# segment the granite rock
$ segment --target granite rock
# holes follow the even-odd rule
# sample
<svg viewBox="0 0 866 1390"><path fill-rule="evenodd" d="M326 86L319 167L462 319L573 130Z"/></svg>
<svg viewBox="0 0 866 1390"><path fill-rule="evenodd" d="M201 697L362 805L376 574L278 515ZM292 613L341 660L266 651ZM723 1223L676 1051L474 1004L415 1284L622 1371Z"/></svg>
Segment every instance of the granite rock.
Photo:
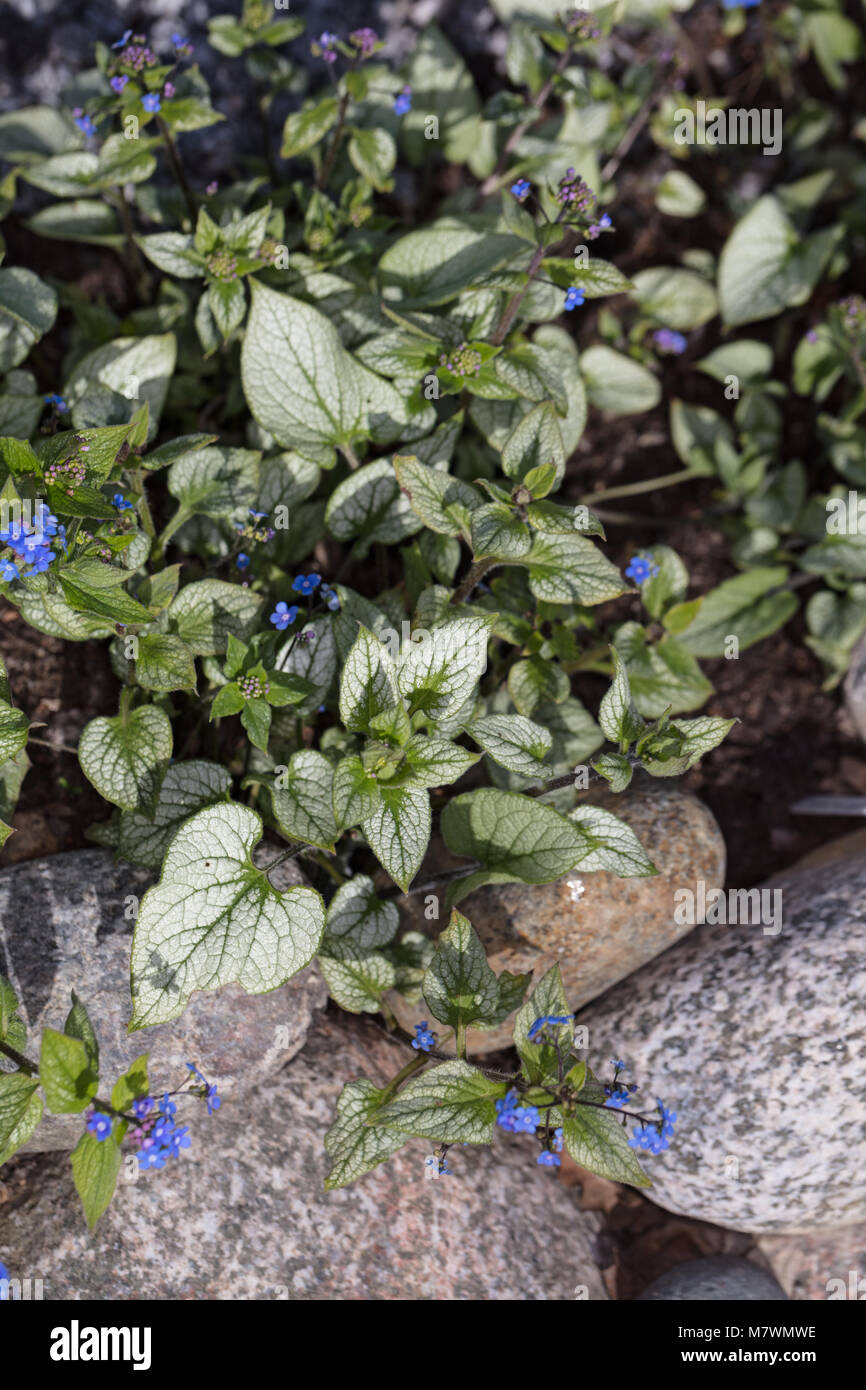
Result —
<svg viewBox="0 0 866 1390"><path fill-rule="evenodd" d="M687 1261L672 1268L653 1281L639 1297L637 1301L786 1301L787 1296L774 1277L747 1259L725 1256L716 1256Z"/></svg>
<svg viewBox="0 0 866 1390"><path fill-rule="evenodd" d="M66 853L16 865L0 872L0 972L9 978L17 993L30 1038L30 1051L38 1049L42 1026L62 1029L75 990L89 1011L100 1043L100 1070L109 1087L144 1050L150 1053L150 1076L156 1086L169 1088L185 1077L185 1061L194 1061L229 1096L242 1078L269 1076L293 1056L303 1043L312 1020L324 1006L328 995L318 971L312 966L272 993L252 996L237 986L195 995L180 1019L126 1036L130 1016L129 957L137 902L156 877L149 872L114 860L109 852L95 849ZM81 1116L46 1117L29 1142L27 1151L73 1147L82 1129ZM273 882L282 889L302 879L289 860L275 871Z"/></svg>
<svg viewBox="0 0 866 1390"><path fill-rule="evenodd" d="M858 642L854 649L843 686L845 708L861 740L866 742L866 636Z"/></svg>
<svg viewBox="0 0 866 1390"><path fill-rule="evenodd" d="M536 981L553 965L559 963L571 1008L580 1008L676 942L691 927L674 922L672 888L702 878L708 887L721 887L725 874L725 844L713 815L700 801L671 784L647 778L625 794L596 793L592 801L613 811L631 826L659 871L656 877L623 879L605 871L581 875L578 869L553 883L529 886L517 883L487 886L466 897L458 906L479 933L494 971L532 972ZM483 1056L510 1044L511 1022L488 1032L469 1031L468 1042L473 1053ZM389 995L389 1002L403 1025L410 1028L426 1015L424 1006L412 1007L399 995ZM430 931L417 897L404 915L405 926Z"/></svg>
<svg viewBox="0 0 866 1390"><path fill-rule="evenodd" d="M769 1264L775 1276L792 1299L814 1301L866 1301L866 1221L854 1225L792 1235L772 1235L759 1237L758 1248Z"/></svg>
<svg viewBox="0 0 866 1390"><path fill-rule="evenodd" d="M654 1185L646 1194L665 1209L740 1231L759 1233L810 1231L862 1221L866 1182L860 1153L866 1136L866 1081L862 1061L866 1039L866 853L778 875L764 887L781 893L781 924L704 925L579 1017L589 1030L589 1050L594 1057L622 1056L646 1095L660 1097L680 1116L671 1149L648 1161Z"/></svg>
<svg viewBox="0 0 866 1390"><path fill-rule="evenodd" d="M251 1093L226 1102L217 1115L191 1114L192 1147L163 1171L140 1173L135 1181L120 1181L115 1199L91 1236L87 1234L67 1166L54 1154L17 1160L9 1198L0 1204L0 1256L14 1277L40 1276L49 1300L502 1300L606 1299L596 1251L599 1217L580 1211L575 1194L535 1164L532 1142L524 1136L498 1136L493 1150L457 1148L450 1154L454 1175L427 1181L425 1161L431 1147L418 1140L352 1186L327 1193L322 1188L328 1165L322 1142L344 1082L364 1074L381 1083L401 1065L405 1054L365 1021L327 1015L316 1024L304 1049L285 1069Z"/></svg>

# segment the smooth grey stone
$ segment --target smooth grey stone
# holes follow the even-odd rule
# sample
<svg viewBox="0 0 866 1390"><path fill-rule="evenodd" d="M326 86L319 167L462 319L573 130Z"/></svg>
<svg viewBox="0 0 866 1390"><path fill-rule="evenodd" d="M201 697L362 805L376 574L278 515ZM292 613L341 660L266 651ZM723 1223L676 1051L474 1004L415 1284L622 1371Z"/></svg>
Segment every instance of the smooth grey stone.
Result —
<svg viewBox="0 0 866 1390"><path fill-rule="evenodd" d="M676 1266L655 1279L639 1296L638 1301L787 1301L787 1296L773 1276L746 1259L726 1256L717 1256L692 1260Z"/></svg>

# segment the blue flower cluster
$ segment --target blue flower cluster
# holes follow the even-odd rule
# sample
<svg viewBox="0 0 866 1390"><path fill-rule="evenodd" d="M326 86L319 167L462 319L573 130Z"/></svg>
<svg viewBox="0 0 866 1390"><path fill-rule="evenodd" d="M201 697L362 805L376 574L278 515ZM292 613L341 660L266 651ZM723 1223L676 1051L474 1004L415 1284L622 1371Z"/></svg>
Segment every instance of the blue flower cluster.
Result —
<svg viewBox="0 0 866 1390"><path fill-rule="evenodd" d="M552 1141L552 1148L544 1150L537 1156L537 1164L541 1166L554 1167L559 1167L561 1163L560 1155L563 1144L563 1132L562 1127L555 1129Z"/></svg>
<svg viewBox="0 0 866 1390"><path fill-rule="evenodd" d="M66 538L65 528L43 503L37 503L36 521L12 520L0 533L0 543L12 550L15 558L7 557L0 559L0 578L7 582L45 572L56 557L56 553L51 547L53 541L65 548Z"/></svg>
<svg viewBox="0 0 866 1390"><path fill-rule="evenodd" d="M528 1133L533 1134L542 1121L537 1107L517 1105L518 1093L513 1089L508 1091L504 1099L497 1100L495 1106L497 1113L496 1125L511 1133Z"/></svg>
<svg viewBox="0 0 866 1390"><path fill-rule="evenodd" d="M412 1048L425 1052L430 1052L436 1041L436 1034L428 1029L428 1021L424 1020L415 1025L416 1038L412 1040Z"/></svg>
<svg viewBox="0 0 866 1390"><path fill-rule="evenodd" d="M670 1147L670 1140L673 1135L677 1114L666 1107L661 1100L657 1098L657 1104L661 1117L659 1121L635 1126L632 1137L628 1142L630 1148L645 1150L656 1155Z"/></svg>

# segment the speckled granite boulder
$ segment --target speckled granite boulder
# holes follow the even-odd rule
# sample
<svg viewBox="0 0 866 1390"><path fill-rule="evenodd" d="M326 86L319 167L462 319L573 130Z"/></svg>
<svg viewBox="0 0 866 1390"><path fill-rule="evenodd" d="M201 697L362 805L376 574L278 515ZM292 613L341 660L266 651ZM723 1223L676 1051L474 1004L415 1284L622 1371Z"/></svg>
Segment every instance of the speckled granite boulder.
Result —
<svg viewBox="0 0 866 1390"><path fill-rule="evenodd" d="M676 1266L653 1281L636 1301L786 1301L786 1294L773 1276L746 1259L726 1256L715 1256L688 1261Z"/></svg>
<svg viewBox="0 0 866 1390"><path fill-rule="evenodd" d="M693 928L674 922L672 888L703 878L708 887L721 887L725 873L725 846L720 830L710 811L696 798L667 783L646 778L625 794L598 793L591 799L615 812L631 826L660 872L656 877L622 879L607 871L581 875L578 870L550 884L534 886L518 884L490 885L468 896L459 906L481 936L492 967L517 973L532 970L536 980L556 962L560 965L571 1008L580 1008L663 951ZM510 1043L511 1024L486 1032L469 1031L469 1047L482 1056ZM423 1007L412 1008L398 995L388 999L404 1026L410 1027L426 1015ZM432 929L423 916L423 899L412 898L412 919L405 922L419 930Z"/></svg>
<svg viewBox="0 0 866 1390"><path fill-rule="evenodd" d="M646 1194L666 1209L736 1230L760 1233L805 1231L862 1221L866 1186L862 1152L866 1131L866 1008L866 854L776 876L765 886L782 891L782 925L778 935L766 934L761 925L699 926L691 935L579 1017L588 1027L593 1056L625 1058L646 1094L660 1097L680 1116L672 1149L648 1161L655 1184Z"/></svg>
<svg viewBox="0 0 866 1390"><path fill-rule="evenodd" d="M845 707L861 739L866 743L866 638L861 638L853 652L850 665L843 684Z"/></svg>
<svg viewBox="0 0 866 1390"><path fill-rule="evenodd" d="M327 1016L316 1025L304 1050L289 1066L247 1098L226 1102L215 1117L192 1113L193 1146L174 1164L124 1183L92 1236L87 1234L67 1169L55 1154L19 1160L8 1199L0 1205L0 1257L15 1278L33 1270L43 1278L45 1299L378 1300L537 1300L606 1299L594 1251L600 1218L580 1210L574 1193L559 1183L556 1173L537 1168L532 1143L523 1136L498 1136L492 1151L458 1147L451 1155L455 1175L427 1181L424 1159L430 1147L419 1140L353 1186L326 1194L322 1186L328 1167L322 1140L334 1117L336 1098L346 1080L364 1075L381 1083L404 1060L404 1051L377 1034L369 1022Z"/></svg>
<svg viewBox="0 0 866 1390"><path fill-rule="evenodd" d="M792 1299L811 1301L866 1301L866 1221L854 1225L792 1235L761 1236L757 1246L770 1265L775 1276Z"/></svg>
<svg viewBox="0 0 866 1390"><path fill-rule="evenodd" d="M277 991L255 997L235 985L213 993L195 995L181 1019L127 1036L126 1029L131 1013L129 962L135 905L156 876L123 862L115 863L110 853L101 849L78 851L30 861L0 872L0 970L15 987L35 1049L44 1025L62 1029L75 990L87 1007L99 1037L101 1073L110 1084L144 1051L151 1052L150 1075L157 1086L174 1084L185 1075L184 1062L194 1061L230 1095L239 1077L265 1077L291 1059L303 1043L312 1020L325 1004L328 993L317 971L311 967ZM29 1142L28 1151L73 1147L82 1129L80 1116L47 1117ZM282 888L300 880L299 871L289 861L275 870L274 883Z"/></svg>

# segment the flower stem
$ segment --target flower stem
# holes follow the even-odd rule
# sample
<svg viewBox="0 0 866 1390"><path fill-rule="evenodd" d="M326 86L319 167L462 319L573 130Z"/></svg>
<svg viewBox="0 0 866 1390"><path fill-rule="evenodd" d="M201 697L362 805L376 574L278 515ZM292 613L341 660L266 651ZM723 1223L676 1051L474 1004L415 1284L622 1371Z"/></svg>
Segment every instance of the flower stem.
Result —
<svg viewBox="0 0 866 1390"><path fill-rule="evenodd" d="M502 562L490 557L486 557L473 563L464 579L452 596L451 603L456 604L464 602L487 572Z"/></svg>
<svg viewBox="0 0 866 1390"><path fill-rule="evenodd" d="M583 496L581 502L588 505L599 500L638 495L655 489L675 485L702 476L701 471L694 468L686 468L666 475L605 489Z"/></svg>

